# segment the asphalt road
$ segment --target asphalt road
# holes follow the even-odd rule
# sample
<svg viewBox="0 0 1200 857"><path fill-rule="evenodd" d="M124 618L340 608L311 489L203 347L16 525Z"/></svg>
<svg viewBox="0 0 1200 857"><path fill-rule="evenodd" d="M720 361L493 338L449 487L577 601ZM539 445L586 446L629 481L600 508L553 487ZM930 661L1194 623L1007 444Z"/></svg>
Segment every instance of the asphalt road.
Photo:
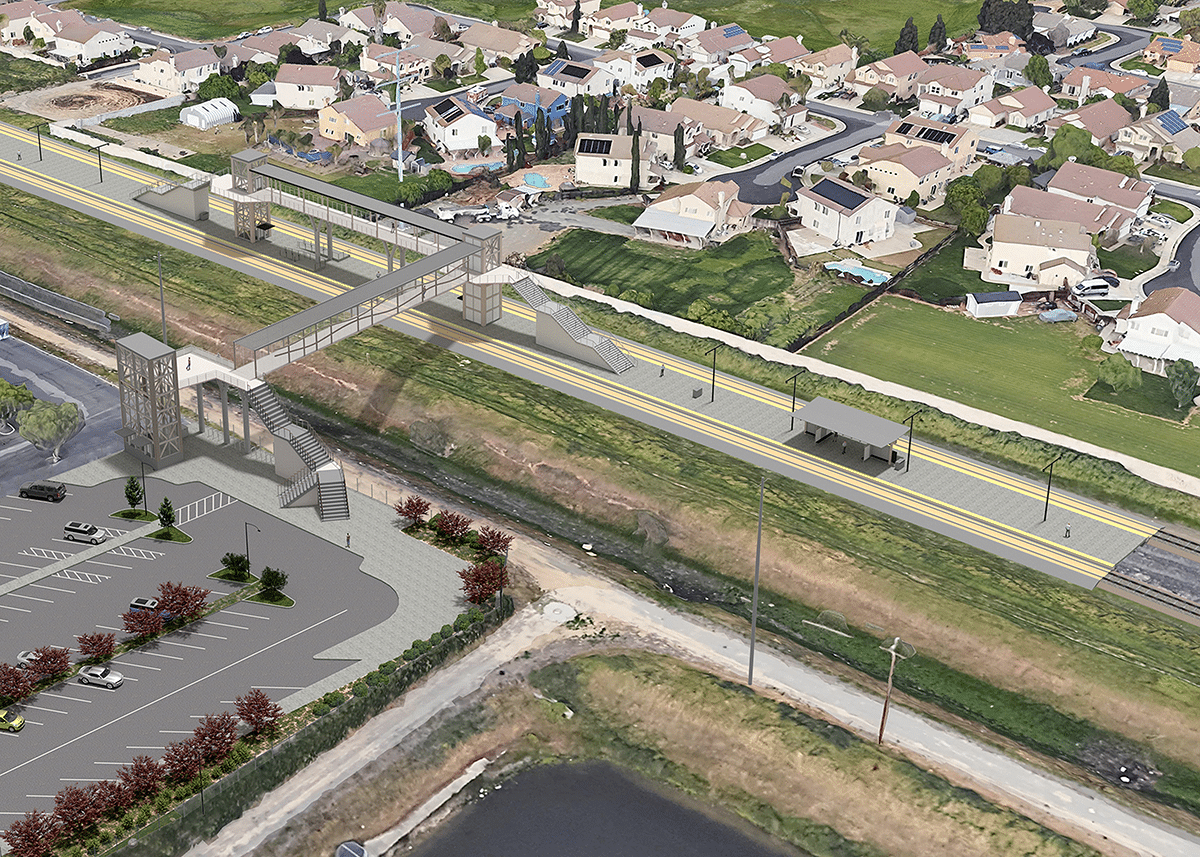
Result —
<svg viewBox="0 0 1200 857"><path fill-rule="evenodd" d="M1180 263L1176 270L1166 272L1144 283L1142 288L1147 296L1155 291L1166 288L1179 287L1191 290L1200 294L1200 253L1197 253L1197 244L1200 239L1200 229L1194 228L1183 237L1177 247L1173 258ZM1192 188L1155 179L1157 185L1156 196L1200 206L1200 188Z"/></svg>
<svg viewBox="0 0 1200 857"><path fill-rule="evenodd" d="M0 341L0 378L15 384L25 383L37 398L57 403L74 402L82 409L86 422L84 428L63 447L61 460L55 464L50 461L49 452L38 450L15 432L0 437L0 494L13 492L23 482L56 474L118 451L123 446L115 433L121 427L118 390L108 382L14 337Z"/></svg>
<svg viewBox="0 0 1200 857"><path fill-rule="evenodd" d="M1102 48L1086 56L1063 58L1062 63L1068 66L1077 66L1092 63L1102 63L1106 65L1144 48L1151 40L1150 32L1144 29L1118 25L1097 25L1097 29L1118 37L1118 41Z"/></svg>

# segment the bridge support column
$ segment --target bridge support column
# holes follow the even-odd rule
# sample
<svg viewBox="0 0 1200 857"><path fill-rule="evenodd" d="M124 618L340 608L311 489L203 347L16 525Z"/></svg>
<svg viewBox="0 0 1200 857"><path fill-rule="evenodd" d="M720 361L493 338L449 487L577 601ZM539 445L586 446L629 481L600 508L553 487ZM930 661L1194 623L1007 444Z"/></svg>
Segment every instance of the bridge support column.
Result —
<svg viewBox="0 0 1200 857"><path fill-rule="evenodd" d="M230 441L230 424L228 394L228 386L225 382L217 381L222 407L223 443L227 445Z"/></svg>
<svg viewBox="0 0 1200 857"><path fill-rule="evenodd" d="M483 326L499 320L502 315L502 284L480 282L469 280L463 287L463 316L465 320Z"/></svg>
<svg viewBox="0 0 1200 857"><path fill-rule="evenodd" d="M387 243L385 247L387 259L387 269L389 274L393 272L393 264L396 248L394 244Z"/></svg>
<svg viewBox="0 0 1200 857"><path fill-rule="evenodd" d="M331 262L333 259L333 242L332 223L330 219L327 219L325 224L326 228L326 256Z"/></svg>
<svg viewBox="0 0 1200 857"><path fill-rule="evenodd" d="M194 386L197 404L197 411L199 426L198 433L202 435L205 430L205 413L203 393L203 384L199 383Z"/></svg>
<svg viewBox="0 0 1200 857"><path fill-rule="evenodd" d="M252 450L252 446L250 428L250 405L247 391L243 391L241 396L242 400L243 442L243 449L248 455Z"/></svg>

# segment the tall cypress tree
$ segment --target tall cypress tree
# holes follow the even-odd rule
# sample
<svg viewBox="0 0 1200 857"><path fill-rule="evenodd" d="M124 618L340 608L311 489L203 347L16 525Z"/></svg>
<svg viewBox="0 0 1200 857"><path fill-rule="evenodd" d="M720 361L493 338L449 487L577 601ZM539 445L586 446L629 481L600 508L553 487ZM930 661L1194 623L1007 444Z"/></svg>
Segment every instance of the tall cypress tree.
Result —
<svg viewBox="0 0 1200 857"><path fill-rule="evenodd" d="M1165 77L1161 77L1148 98L1149 103L1156 105L1162 110L1166 110L1170 108L1170 98L1169 87Z"/></svg>
<svg viewBox="0 0 1200 857"><path fill-rule="evenodd" d="M899 36L894 46L894 54L900 54L909 51L915 51L919 50L919 34L912 16L910 16L903 27Z"/></svg>
<svg viewBox="0 0 1200 857"><path fill-rule="evenodd" d="M940 50L945 45L946 39L946 28L941 14L939 12L936 22L932 25L930 30L928 44L935 47Z"/></svg>
<svg viewBox="0 0 1200 857"><path fill-rule="evenodd" d="M549 133L544 110L539 107L535 119L535 134L536 156L536 160L544 160L548 157L549 139Z"/></svg>
<svg viewBox="0 0 1200 857"><path fill-rule="evenodd" d="M628 107L626 115L626 133L631 135L634 131L633 122L633 103L631 101Z"/></svg>
<svg viewBox="0 0 1200 857"><path fill-rule="evenodd" d="M579 33L579 24L581 17L581 13L580 0L575 0L575 2L571 17L570 33Z"/></svg>
<svg viewBox="0 0 1200 857"><path fill-rule="evenodd" d="M523 118L523 113L518 110L515 116L516 144L516 165L518 169L524 169L527 162L527 148L525 137Z"/></svg>
<svg viewBox="0 0 1200 857"><path fill-rule="evenodd" d="M640 133L641 129L639 123L639 127L634 131L631 141L631 173L630 188L631 192L636 193L640 190L640 159L641 154Z"/></svg>
<svg viewBox="0 0 1200 857"><path fill-rule="evenodd" d="M677 125L674 132L674 154L673 161L674 165L677 170L683 170L686 160L686 147L683 121L680 121Z"/></svg>

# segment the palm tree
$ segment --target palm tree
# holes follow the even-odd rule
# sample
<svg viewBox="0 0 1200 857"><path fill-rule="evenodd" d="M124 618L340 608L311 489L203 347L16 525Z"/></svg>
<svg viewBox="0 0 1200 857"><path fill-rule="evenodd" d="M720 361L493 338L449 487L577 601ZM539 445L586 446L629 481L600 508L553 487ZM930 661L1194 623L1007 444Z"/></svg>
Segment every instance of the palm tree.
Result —
<svg viewBox="0 0 1200 857"><path fill-rule="evenodd" d="M252 116L245 116L240 126L244 132L247 145L251 145L252 137L256 136L255 133L256 122ZM257 144L257 138L253 141Z"/></svg>
<svg viewBox="0 0 1200 857"><path fill-rule="evenodd" d="M268 111L273 121L274 130L278 131L278 124L280 119L284 116L285 109L278 101L274 101Z"/></svg>
<svg viewBox="0 0 1200 857"><path fill-rule="evenodd" d="M331 165L336 165L342 153L342 147L339 143L334 143L327 148L331 155Z"/></svg>
<svg viewBox="0 0 1200 857"><path fill-rule="evenodd" d="M265 134L265 128L266 116L262 113L257 113L253 116L255 124L255 143L259 142L261 136Z"/></svg>
<svg viewBox="0 0 1200 857"><path fill-rule="evenodd" d="M375 16L375 39L376 43L381 43L382 35L382 27L387 11L387 0L373 0L372 9Z"/></svg>

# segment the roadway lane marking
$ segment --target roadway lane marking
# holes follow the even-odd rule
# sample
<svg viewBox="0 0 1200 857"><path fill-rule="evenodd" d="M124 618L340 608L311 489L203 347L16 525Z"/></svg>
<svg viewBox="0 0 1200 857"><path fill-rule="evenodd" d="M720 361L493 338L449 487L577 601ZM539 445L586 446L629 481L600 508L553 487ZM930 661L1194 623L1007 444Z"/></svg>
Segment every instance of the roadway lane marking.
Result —
<svg viewBox="0 0 1200 857"><path fill-rule="evenodd" d="M5 770L0 772L0 778L87 737L121 720L127 718L209 679L225 671L233 668L326 623L334 620L348 612L347 608L314 623L241 658L217 669L131 711L125 713L80 735ZM15 813L21 816L25 813Z"/></svg>
<svg viewBox="0 0 1200 857"><path fill-rule="evenodd" d="M35 570L42 567L31 566L24 564L15 563L3 561L0 561L0 564L7 566Z"/></svg>
<svg viewBox="0 0 1200 857"><path fill-rule="evenodd" d="M203 647L176 642L164 639L160 639L158 642L164 644L187 648L195 650L205 650L205 647Z"/></svg>
<svg viewBox="0 0 1200 857"><path fill-rule="evenodd" d="M28 609L11 606L10 605L0 604L0 608L2 608L25 613L32 613L32 611Z"/></svg>
<svg viewBox="0 0 1200 857"><path fill-rule="evenodd" d="M227 640L228 638L224 636L215 635L192 631L193 632L189 632L189 636L197 636L221 640Z"/></svg>
<svg viewBox="0 0 1200 857"><path fill-rule="evenodd" d="M59 588L41 584L29 584L30 587L34 587L69 594L76 594L76 591Z"/></svg>
<svg viewBox="0 0 1200 857"><path fill-rule="evenodd" d="M51 600L32 596L23 595L13 592L15 593L9 593L10 597L22 598L22 599L38 601L44 603L52 604L56 602Z"/></svg>
<svg viewBox="0 0 1200 857"><path fill-rule="evenodd" d="M210 620L203 620L205 624L209 624L228 628L232 628L242 630L249 630L248 626L243 626L217 622Z"/></svg>
<svg viewBox="0 0 1200 857"><path fill-rule="evenodd" d="M229 610L224 610L221 614L242 616L242 617L259 619L264 620L269 620L270 617L241 613Z"/></svg>
<svg viewBox="0 0 1200 857"><path fill-rule="evenodd" d="M184 659L181 657L168 655L154 652L145 651L140 653L142 654L181 661Z"/></svg>
<svg viewBox="0 0 1200 857"><path fill-rule="evenodd" d="M44 690L40 695L80 702L91 704L91 700L76 698L53 693Z"/></svg>
<svg viewBox="0 0 1200 857"><path fill-rule="evenodd" d="M84 561L85 563L96 564L109 567L127 570L131 570L133 567L110 563L89 559Z"/></svg>
<svg viewBox="0 0 1200 857"><path fill-rule="evenodd" d="M113 661L119 665L127 667L137 667L157 671L162 671L162 668L128 662L121 662Z"/></svg>
<svg viewBox="0 0 1200 857"><path fill-rule="evenodd" d="M29 709L43 711L51 713L56 713L67 716L68 712L59 710L41 707L27 704L24 707Z"/></svg>

